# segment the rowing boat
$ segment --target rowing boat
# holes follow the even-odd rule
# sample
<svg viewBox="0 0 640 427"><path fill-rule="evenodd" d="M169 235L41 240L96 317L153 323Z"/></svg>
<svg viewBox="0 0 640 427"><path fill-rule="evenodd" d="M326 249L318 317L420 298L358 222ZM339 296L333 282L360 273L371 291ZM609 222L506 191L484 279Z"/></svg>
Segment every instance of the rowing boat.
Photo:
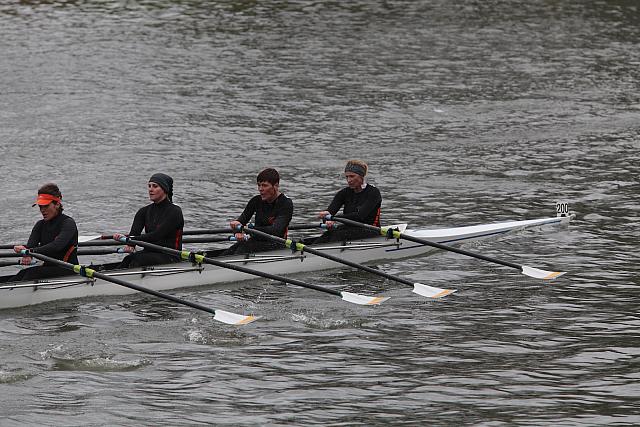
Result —
<svg viewBox="0 0 640 427"><path fill-rule="evenodd" d="M0 287L0 309L14 308L44 303L56 300L101 296L130 294L136 291L104 280L70 275L62 277L35 281L4 283ZM211 265L188 262L182 262L132 269L106 270L101 272L105 275L124 279L134 284L158 291L206 285L223 287L227 283L256 279L253 275ZM404 234L446 245L459 245L467 242L492 238L528 228L569 223L572 216L560 216L528 220L523 220L450 228L410 230L406 224L393 225ZM435 251L433 247L404 240L382 237L375 237L361 240L308 246L326 253L357 263L367 263L419 256ZM289 248L244 256L219 257L220 261L240 265L271 274L292 274L343 267L328 259L305 252L293 252Z"/></svg>

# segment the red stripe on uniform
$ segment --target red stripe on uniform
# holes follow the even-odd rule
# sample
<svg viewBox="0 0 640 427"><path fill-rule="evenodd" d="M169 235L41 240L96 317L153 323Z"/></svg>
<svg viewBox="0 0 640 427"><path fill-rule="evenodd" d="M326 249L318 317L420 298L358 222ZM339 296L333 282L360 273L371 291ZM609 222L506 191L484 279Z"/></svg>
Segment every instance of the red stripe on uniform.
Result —
<svg viewBox="0 0 640 427"><path fill-rule="evenodd" d="M76 248L76 246L72 244L65 254L62 260L65 262L67 262L73 252Z"/></svg>
<svg viewBox="0 0 640 427"><path fill-rule="evenodd" d="M176 237L174 247L176 250L180 250L181 249L179 246L183 232L183 230L181 229L176 231Z"/></svg>
<svg viewBox="0 0 640 427"><path fill-rule="evenodd" d="M381 209L380 206L377 210L376 215L374 221L372 225L378 227L380 226L380 219Z"/></svg>

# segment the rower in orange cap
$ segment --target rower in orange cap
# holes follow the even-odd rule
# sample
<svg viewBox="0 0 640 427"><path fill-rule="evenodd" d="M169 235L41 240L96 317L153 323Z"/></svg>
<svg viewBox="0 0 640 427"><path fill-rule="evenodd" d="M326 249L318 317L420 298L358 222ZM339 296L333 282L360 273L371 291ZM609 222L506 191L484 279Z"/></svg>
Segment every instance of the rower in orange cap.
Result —
<svg viewBox="0 0 640 427"><path fill-rule="evenodd" d="M38 206L43 219L39 220L33 228L27 244L14 246L14 250L17 254L26 249L32 252L44 255L74 264L78 264L77 252L78 238L78 231L75 221L69 216L63 213L62 195L57 185L53 183L48 183L39 188L36 201L32 206ZM44 265L23 269L9 281L31 280L61 276L70 274L69 270L55 265L49 265L46 261ZM24 256L21 261L21 265L29 265L33 262L31 256Z"/></svg>

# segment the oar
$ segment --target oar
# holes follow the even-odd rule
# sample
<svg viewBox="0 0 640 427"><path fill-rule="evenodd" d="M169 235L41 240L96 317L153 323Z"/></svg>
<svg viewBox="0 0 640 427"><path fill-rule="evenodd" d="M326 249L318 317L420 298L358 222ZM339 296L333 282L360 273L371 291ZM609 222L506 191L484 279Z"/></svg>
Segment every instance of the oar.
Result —
<svg viewBox="0 0 640 427"><path fill-rule="evenodd" d="M127 254L125 248L120 246L121 247L84 247L80 248L77 252L79 256L84 255L90 256L91 255L97 255L120 254ZM11 258L22 257L23 255L19 253L11 252L0 252L0 258ZM119 245L123 244L119 242L110 242L109 241L110 245L105 245L103 246Z"/></svg>
<svg viewBox="0 0 640 427"><path fill-rule="evenodd" d="M214 236L205 236L201 237L187 237L183 239L183 243L211 243L229 241L236 241L235 236L218 237ZM107 238L106 236L100 236L101 238L97 240L79 242L78 246L82 247L95 246L115 246L120 245L123 243L110 240L102 240ZM107 239L111 239L110 235ZM229 229L227 232L231 232Z"/></svg>
<svg viewBox="0 0 640 427"><path fill-rule="evenodd" d="M78 250L78 255L96 255L119 254L127 253L126 252L124 247L118 247L116 248L83 248ZM10 252L0 252L0 258L24 257L21 253Z"/></svg>
<svg viewBox="0 0 640 427"><path fill-rule="evenodd" d="M14 252L0 252L0 258L8 258L21 257L23 256L18 253Z"/></svg>
<svg viewBox="0 0 640 427"><path fill-rule="evenodd" d="M246 324L256 320L260 317L252 316L245 316L220 310L216 310L160 292L131 283L123 280L100 273L92 269L82 265L76 265L69 263L37 253L25 250L21 252L23 256L30 256L52 264L71 270L84 277L100 279L161 298L213 314L214 314L214 319L223 323L237 325Z"/></svg>
<svg viewBox="0 0 640 427"><path fill-rule="evenodd" d="M78 236L79 246L92 246L96 245L96 241L104 239L104 236L97 234L99 235L82 235ZM0 249L12 249L19 244L0 244ZM111 235L107 238L111 239ZM110 241L109 244L113 244Z"/></svg>
<svg viewBox="0 0 640 427"><path fill-rule="evenodd" d="M18 266L22 265L21 262L22 261L20 258L19 260L5 261L0 261L0 267L11 266ZM36 260L32 260L30 264L30 265L34 265L38 262ZM22 258L22 255L18 255L21 256Z"/></svg>
<svg viewBox="0 0 640 427"><path fill-rule="evenodd" d="M399 231L389 227L378 227L344 218L330 215L326 215L324 220L330 220L339 222L348 225L360 227L375 231L386 237L399 239L399 238L422 244L472 257L516 269L521 271L521 273L527 276L539 279L550 280L565 274L565 272L554 272L517 264L512 262L501 260L462 249L405 234Z"/></svg>
<svg viewBox="0 0 640 427"><path fill-rule="evenodd" d="M79 256L84 255L97 255L118 254L122 254L126 253L125 248L123 247L118 247L114 248L86 248L80 249L76 252Z"/></svg>
<svg viewBox="0 0 640 427"><path fill-rule="evenodd" d="M249 227L244 229L246 233L272 240L281 244L288 248L302 252L304 251L330 260L339 263L369 272L413 287L413 292L426 297L435 298L439 298L455 292L455 290L438 288L415 282L374 269L370 267L328 254L303 244L289 239L284 239Z"/></svg>
<svg viewBox="0 0 640 427"><path fill-rule="evenodd" d="M184 250L180 251L150 243L144 242L129 238L123 237L120 242L139 246L179 257L182 259L201 264L204 263L245 273L266 278L280 282L288 283L341 297L345 301L362 305L378 305L387 300L389 297L371 297L354 293L339 291L317 285L304 282L299 280L260 271L228 263L206 257L202 255Z"/></svg>
<svg viewBox="0 0 640 427"><path fill-rule="evenodd" d="M220 234L232 232L230 226L225 228L204 229L184 230L183 235L189 235L212 234ZM326 224L322 223L309 223L307 224L297 224L289 225L288 230L302 230L309 229L326 228Z"/></svg>
<svg viewBox="0 0 640 427"><path fill-rule="evenodd" d="M186 230L183 232L183 236L233 233L232 229L228 227L223 228L203 229ZM81 246L86 246L82 243L88 243L87 246L99 246L103 244L95 242L102 240L109 240L113 237L110 235L105 235L98 234L94 235L80 235L78 240ZM198 243L203 242L207 243L223 241L231 241L236 240L232 237L217 238L213 237L203 237L201 238L188 238L183 241L185 243ZM288 226L288 230L301 230L310 229L327 228L325 223L310 223L306 224L296 224ZM0 245L0 249L13 249L14 245ZM109 242L109 244L113 244L113 242Z"/></svg>
<svg viewBox="0 0 640 427"><path fill-rule="evenodd" d="M1 246L0 244L0 249L9 249L13 250L14 246L20 245L18 244L2 244Z"/></svg>

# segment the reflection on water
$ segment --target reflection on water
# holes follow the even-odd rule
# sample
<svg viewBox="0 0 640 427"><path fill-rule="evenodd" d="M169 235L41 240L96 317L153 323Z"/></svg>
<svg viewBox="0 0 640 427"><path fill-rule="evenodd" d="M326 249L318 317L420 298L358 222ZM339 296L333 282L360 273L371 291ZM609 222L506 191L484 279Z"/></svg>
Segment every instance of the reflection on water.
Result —
<svg viewBox="0 0 640 427"><path fill-rule="evenodd" d="M637 313L638 178L640 159L638 136L639 16L634 2L614 0L595 2L430 2L194 1L18 1L1 3L3 49L0 61L0 164L4 172L0 222L4 243L23 241L40 215L30 207L37 186L52 179L63 188L66 211L77 220L81 233L128 231L135 211L146 202L146 180L157 170L174 176L176 201L182 206L188 228L218 227L237 215L255 192L255 174L265 166L278 167L283 178L281 188L294 200L296 222L308 222L344 182L340 173L347 158L367 159L372 181L383 191L383 222L408 222L411 227L444 227L553 215L554 202L565 199L578 216L570 227L530 231L466 247L476 252L537 267L563 269L570 273L551 283L541 283L508 270L454 254L441 254L377 265L386 272L459 292L440 301L427 301L389 281L344 269L306 274L303 280L362 293L382 293L393 298L379 308L355 307L310 290L257 281L220 292L205 288L179 291L178 296L207 305L262 315L261 320L243 328L222 325L205 315L145 296L62 302L0 313L2 412L8 424L100 425L425 424L638 424Z"/></svg>

